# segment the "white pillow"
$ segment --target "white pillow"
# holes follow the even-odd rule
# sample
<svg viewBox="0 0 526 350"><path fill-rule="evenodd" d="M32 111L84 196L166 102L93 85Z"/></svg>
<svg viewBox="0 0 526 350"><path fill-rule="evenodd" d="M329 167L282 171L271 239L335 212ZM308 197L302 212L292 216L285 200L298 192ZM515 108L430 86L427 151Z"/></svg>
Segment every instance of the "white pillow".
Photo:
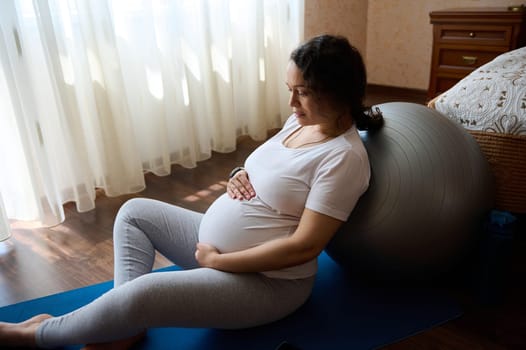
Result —
<svg viewBox="0 0 526 350"><path fill-rule="evenodd" d="M450 118L462 124L466 129L518 135L526 135L526 46L500 55L490 62L478 68L441 95L434 102L434 107Z"/></svg>

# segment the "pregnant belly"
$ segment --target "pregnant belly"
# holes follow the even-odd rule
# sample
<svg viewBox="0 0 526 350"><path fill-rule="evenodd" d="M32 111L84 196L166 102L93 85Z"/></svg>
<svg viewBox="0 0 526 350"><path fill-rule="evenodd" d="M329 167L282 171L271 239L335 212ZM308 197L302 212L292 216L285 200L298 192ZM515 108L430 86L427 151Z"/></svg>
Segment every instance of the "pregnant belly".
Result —
<svg viewBox="0 0 526 350"><path fill-rule="evenodd" d="M265 204L257 196L249 201L242 201L231 199L226 193L217 199L209 208L203 217L200 225L199 234L199 241L213 245L223 253L241 250L256 246L273 239L286 236L293 232L296 227L298 222L297 218L280 215Z"/></svg>

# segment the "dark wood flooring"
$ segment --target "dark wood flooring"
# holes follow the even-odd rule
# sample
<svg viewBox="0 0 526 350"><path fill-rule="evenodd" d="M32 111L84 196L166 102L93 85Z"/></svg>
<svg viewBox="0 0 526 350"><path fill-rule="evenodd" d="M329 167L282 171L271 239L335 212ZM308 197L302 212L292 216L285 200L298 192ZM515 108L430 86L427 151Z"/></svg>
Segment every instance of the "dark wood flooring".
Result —
<svg viewBox="0 0 526 350"><path fill-rule="evenodd" d="M199 211L204 211L225 189L225 177L232 168L242 163L248 154L260 144L247 137L240 137L237 151L228 154L214 153L211 159L201 162L196 169L187 169L174 165L172 174L165 177L158 177L151 174L146 175L147 188L140 193L111 198L99 193L96 210L79 214L72 203L65 204L66 219L62 224L48 228L31 227L28 223L12 222L11 251L0 256L0 306L105 281L112 278L113 259L112 252L112 224L118 208L128 199L134 197L150 197ZM458 299L465 311L462 317L416 335L397 343L384 347L391 350L410 349L526 349L525 265L523 256L526 251L524 242L519 242L514 247L509 277L504 283L504 295L496 305L488 305L480 303L471 289L462 284L448 287L447 292ZM425 104L427 99L425 91L374 86L368 88L367 103L372 104L394 101L403 101ZM170 265L169 261L158 255L155 268Z"/></svg>

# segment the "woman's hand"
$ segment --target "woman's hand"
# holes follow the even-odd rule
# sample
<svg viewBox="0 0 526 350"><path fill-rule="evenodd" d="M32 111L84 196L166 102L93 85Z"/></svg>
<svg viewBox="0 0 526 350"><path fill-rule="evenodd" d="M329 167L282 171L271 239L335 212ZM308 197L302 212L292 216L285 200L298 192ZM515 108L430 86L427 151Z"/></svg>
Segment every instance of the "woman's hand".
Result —
<svg viewBox="0 0 526 350"><path fill-rule="evenodd" d="M214 258L221 254L218 249L211 245L206 243L198 242L196 248L195 257L200 266L205 267L214 268Z"/></svg>
<svg viewBox="0 0 526 350"><path fill-rule="evenodd" d="M245 200L249 200L255 196L255 191L250 182L248 178L248 174L245 170L241 170L236 173L228 182L227 187L227 192L229 196L233 199Z"/></svg>

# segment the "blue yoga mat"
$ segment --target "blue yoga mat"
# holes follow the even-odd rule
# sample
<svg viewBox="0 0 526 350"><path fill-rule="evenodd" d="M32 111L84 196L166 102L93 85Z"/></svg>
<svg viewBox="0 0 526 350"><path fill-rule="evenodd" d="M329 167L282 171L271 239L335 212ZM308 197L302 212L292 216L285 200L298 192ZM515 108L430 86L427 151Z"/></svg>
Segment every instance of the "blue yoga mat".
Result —
<svg viewBox="0 0 526 350"><path fill-rule="evenodd" d="M397 341L446 322L461 315L462 311L456 302L439 291L431 288L378 287L367 286L353 279L347 274L323 252L319 259L319 272L312 296L305 305L296 312L283 320L265 326L243 330L229 330L173 328L157 328L149 330L148 335L144 341L137 345L135 349L162 350L172 349L185 350L199 350L232 349L273 350L284 340L303 350L336 349L374 349ZM56 315L64 314L89 302L109 289L113 285L111 281L15 304L0 308L0 321L17 322L24 320L36 314L45 313ZM71 346L64 349L79 349L79 346ZM176 269L176 266L163 269Z"/></svg>

